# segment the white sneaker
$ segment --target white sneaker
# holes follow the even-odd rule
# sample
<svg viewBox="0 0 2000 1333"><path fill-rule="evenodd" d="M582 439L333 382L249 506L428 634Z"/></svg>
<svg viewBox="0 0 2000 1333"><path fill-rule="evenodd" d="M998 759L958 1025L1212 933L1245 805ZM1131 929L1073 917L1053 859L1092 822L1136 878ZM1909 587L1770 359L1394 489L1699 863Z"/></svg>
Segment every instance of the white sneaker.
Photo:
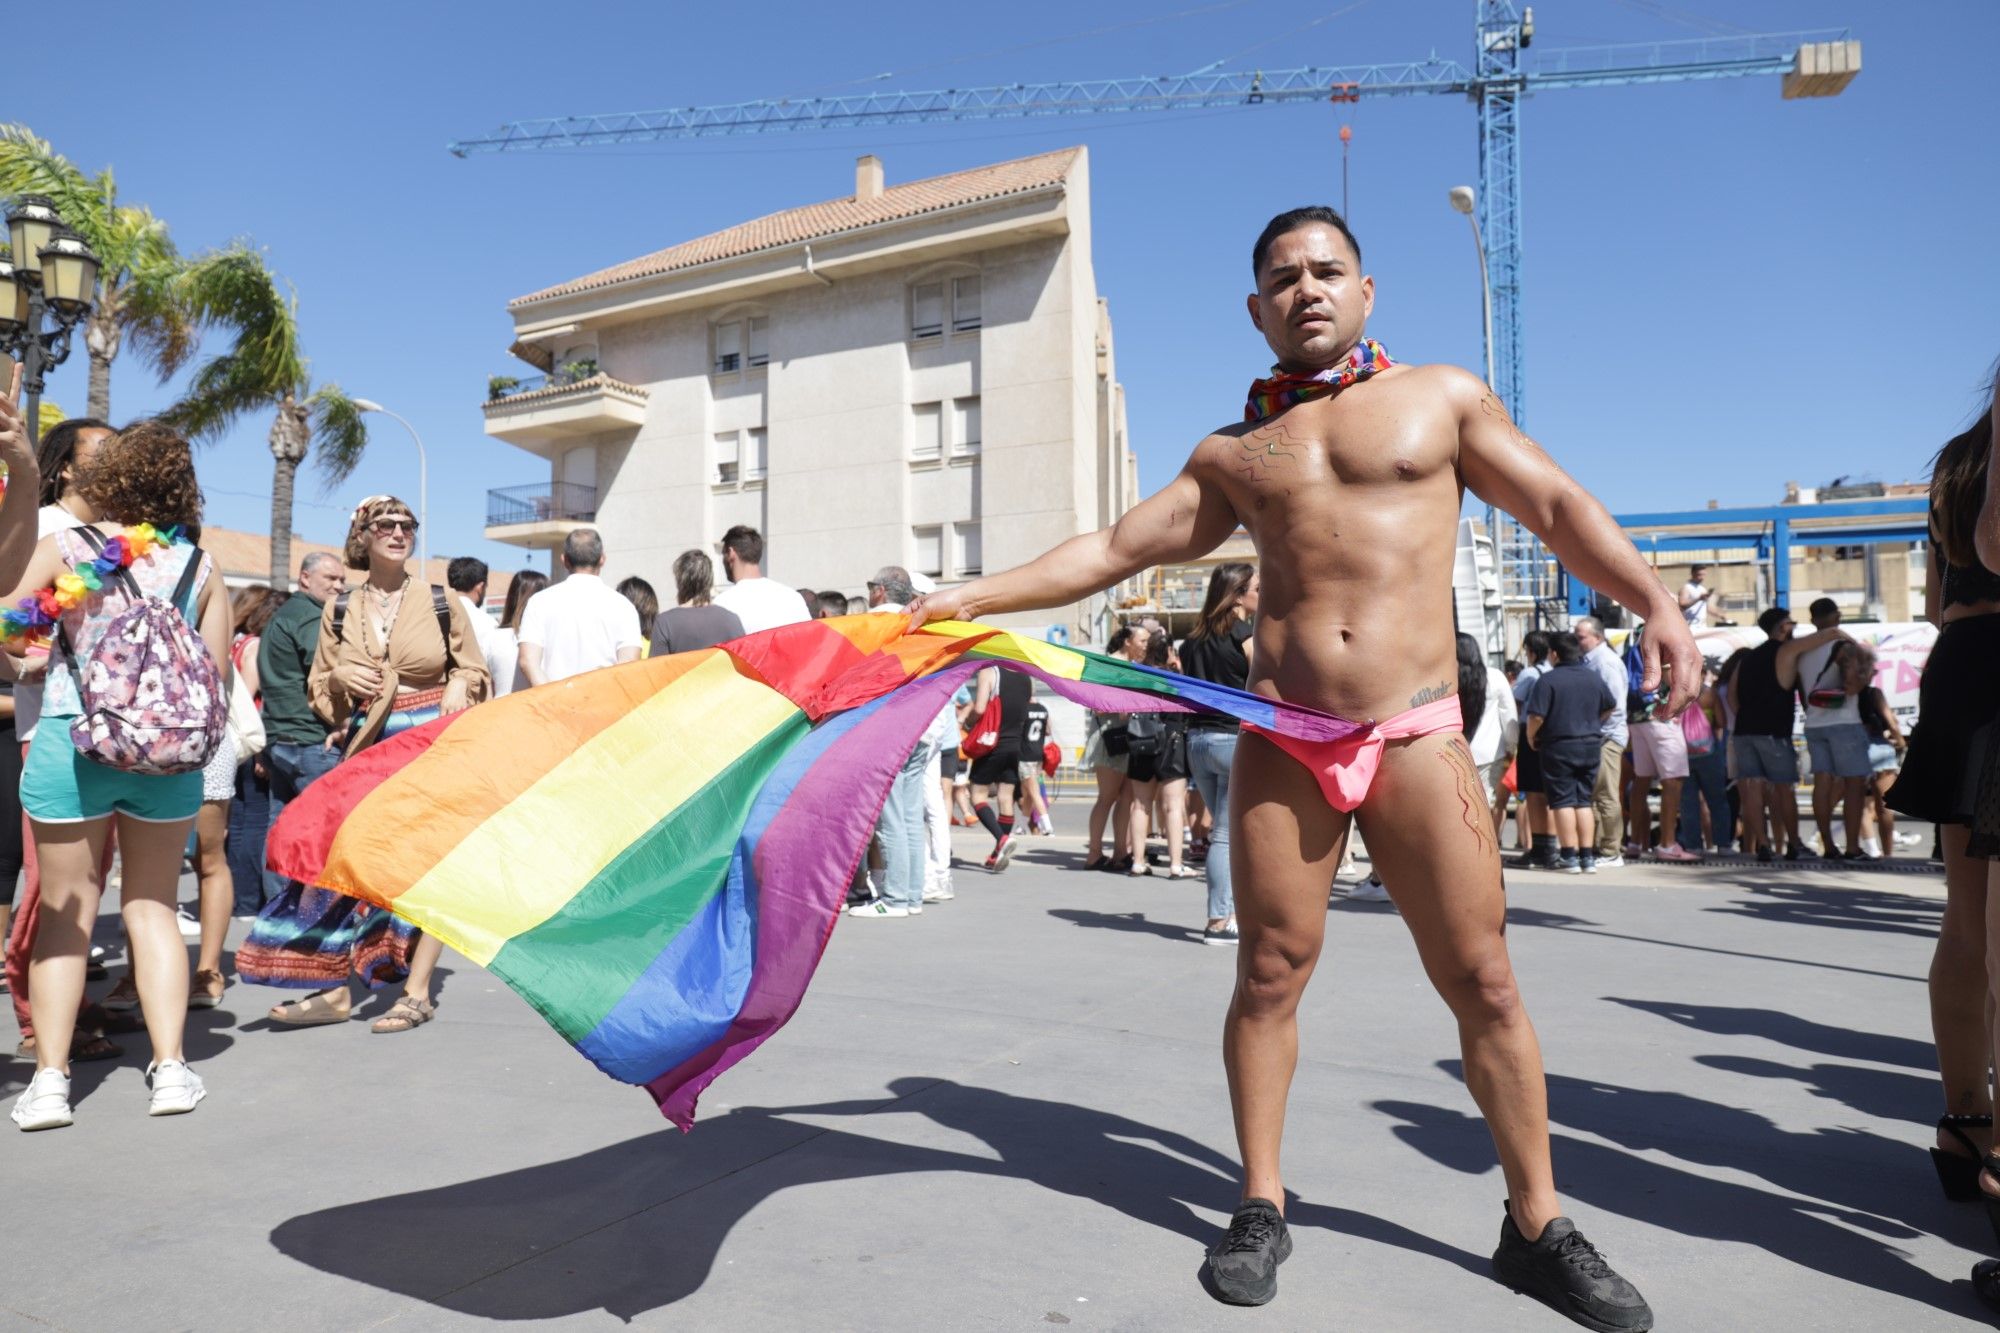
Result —
<svg viewBox="0 0 2000 1333"><path fill-rule="evenodd" d="M185 939L192 940L200 940L201 928L199 920L184 908L178 908L176 914L176 919L180 932Z"/></svg>
<svg viewBox="0 0 2000 1333"><path fill-rule="evenodd" d="M1916 846L1920 841L1920 834L1899 832L1894 835L1894 844L1899 847Z"/></svg>
<svg viewBox="0 0 2000 1333"><path fill-rule="evenodd" d="M1390 902L1390 896L1381 880L1372 875L1370 877L1355 885L1349 896L1351 900L1369 902Z"/></svg>
<svg viewBox="0 0 2000 1333"><path fill-rule="evenodd" d="M1625 858L1622 853L1616 853L1608 856L1599 856L1595 863L1597 869L1624 867L1626 864Z"/></svg>
<svg viewBox="0 0 2000 1333"><path fill-rule="evenodd" d="M909 908L899 905L893 905L879 898L870 902L847 908L847 914L852 917L888 919L907 917L912 914Z"/></svg>
<svg viewBox="0 0 2000 1333"><path fill-rule="evenodd" d="M1877 859L1883 859L1884 851L1879 838L1875 837L1863 838L1860 844L1862 850L1871 857Z"/></svg>
<svg viewBox="0 0 2000 1333"><path fill-rule="evenodd" d="M152 1092L147 1115L156 1117L183 1114L193 1111L206 1094L202 1080L182 1061L168 1061L147 1067L147 1079Z"/></svg>
<svg viewBox="0 0 2000 1333"><path fill-rule="evenodd" d="M926 904L949 901L955 897L955 892L948 883L941 883L925 887L922 896L922 902Z"/></svg>
<svg viewBox="0 0 2000 1333"><path fill-rule="evenodd" d="M33 1077L28 1086L17 1099L10 1116L22 1131L35 1131L69 1126L74 1122L69 1100L70 1078L56 1069L41 1069Z"/></svg>

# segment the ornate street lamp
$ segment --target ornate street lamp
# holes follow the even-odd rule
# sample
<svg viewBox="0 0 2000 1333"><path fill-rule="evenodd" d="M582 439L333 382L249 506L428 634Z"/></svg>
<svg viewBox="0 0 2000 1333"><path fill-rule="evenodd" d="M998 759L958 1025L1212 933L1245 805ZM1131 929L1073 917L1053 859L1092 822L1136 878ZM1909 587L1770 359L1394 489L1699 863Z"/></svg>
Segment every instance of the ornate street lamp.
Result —
<svg viewBox="0 0 2000 1333"><path fill-rule="evenodd" d="M81 237L63 225L52 203L42 196L18 196L6 212L6 228L12 258L0 262L0 351L22 362L26 418L31 443L39 443L40 423L39 405L46 371L67 359L73 329L90 315L96 291L100 262Z"/></svg>

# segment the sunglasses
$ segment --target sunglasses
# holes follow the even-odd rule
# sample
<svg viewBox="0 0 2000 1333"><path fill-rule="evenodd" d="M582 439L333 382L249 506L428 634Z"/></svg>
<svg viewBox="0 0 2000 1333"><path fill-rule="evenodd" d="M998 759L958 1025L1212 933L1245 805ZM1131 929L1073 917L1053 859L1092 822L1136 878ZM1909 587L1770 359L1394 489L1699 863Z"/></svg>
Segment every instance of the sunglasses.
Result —
<svg viewBox="0 0 2000 1333"><path fill-rule="evenodd" d="M391 518L374 520L370 525L371 530L375 535L386 537L400 531L406 531L414 535L419 526L414 519L399 519Z"/></svg>

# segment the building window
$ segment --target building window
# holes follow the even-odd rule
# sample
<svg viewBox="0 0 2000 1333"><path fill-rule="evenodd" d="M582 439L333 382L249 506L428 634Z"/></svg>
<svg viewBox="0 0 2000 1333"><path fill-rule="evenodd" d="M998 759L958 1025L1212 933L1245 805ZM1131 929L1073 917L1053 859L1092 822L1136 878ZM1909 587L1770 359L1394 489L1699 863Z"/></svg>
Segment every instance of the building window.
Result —
<svg viewBox="0 0 2000 1333"><path fill-rule="evenodd" d="M769 362L768 339L768 317L754 317L748 320L747 339L747 365L752 369L765 367Z"/></svg>
<svg viewBox="0 0 2000 1333"><path fill-rule="evenodd" d="M753 428L747 432L746 447L741 468L743 478L747 481L762 480L767 474L767 428Z"/></svg>
<svg viewBox="0 0 2000 1333"><path fill-rule="evenodd" d="M957 277L952 280L953 297L952 326L954 332L964 332L977 330L981 327L981 278L977 274Z"/></svg>
<svg viewBox="0 0 2000 1333"><path fill-rule="evenodd" d="M981 446L981 409L979 396L956 398L953 403L952 453L956 456L966 456L979 454Z"/></svg>
<svg viewBox="0 0 2000 1333"><path fill-rule="evenodd" d="M736 485L739 480L739 432L718 433L714 438L715 456L714 484L725 486Z"/></svg>
<svg viewBox="0 0 2000 1333"><path fill-rule="evenodd" d="M974 577L982 572L982 559L980 523L976 522L960 522L953 525L953 562L956 575L962 578Z"/></svg>
<svg viewBox="0 0 2000 1333"><path fill-rule="evenodd" d="M742 342L743 326L739 320L717 324L714 328L714 345L713 374L734 374L741 369L743 346Z"/></svg>
<svg viewBox="0 0 2000 1333"><path fill-rule="evenodd" d="M942 336L944 322L944 285L941 281L917 284L911 290L911 309L910 336L914 341Z"/></svg>
<svg viewBox="0 0 2000 1333"><path fill-rule="evenodd" d="M921 526L912 529L913 543L913 556L910 566L912 570L934 578L941 577L943 573L943 532L940 526Z"/></svg>
<svg viewBox="0 0 2000 1333"><path fill-rule="evenodd" d="M911 457L917 460L937 460L943 456L943 422L942 403L914 404L912 408L913 427Z"/></svg>

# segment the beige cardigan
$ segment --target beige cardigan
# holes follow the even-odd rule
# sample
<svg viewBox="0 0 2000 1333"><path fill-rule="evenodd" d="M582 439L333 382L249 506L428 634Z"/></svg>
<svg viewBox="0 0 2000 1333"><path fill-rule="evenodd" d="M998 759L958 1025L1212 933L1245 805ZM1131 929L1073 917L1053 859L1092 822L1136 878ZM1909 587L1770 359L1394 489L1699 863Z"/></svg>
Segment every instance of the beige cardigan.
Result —
<svg viewBox="0 0 2000 1333"><path fill-rule="evenodd" d="M403 602L390 629L387 662L359 585L349 590L350 595L339 642L332 631L336 600L330 599L324 608L317 651L308 679L308 697L314 709L338 731L361 704L367 709L344 749L350 755L374 741L393 706L399 687L428 691L458 679L466 682L468 704L481 702L489 694L489 676L461 599L446 589L444 596L450 623L449 645L441 643L435 608L427 586L413 582L407 586ZM333 676L334 667L345 664L364 665L384 672L383 692L372 701L352 699Z"/></svg>

